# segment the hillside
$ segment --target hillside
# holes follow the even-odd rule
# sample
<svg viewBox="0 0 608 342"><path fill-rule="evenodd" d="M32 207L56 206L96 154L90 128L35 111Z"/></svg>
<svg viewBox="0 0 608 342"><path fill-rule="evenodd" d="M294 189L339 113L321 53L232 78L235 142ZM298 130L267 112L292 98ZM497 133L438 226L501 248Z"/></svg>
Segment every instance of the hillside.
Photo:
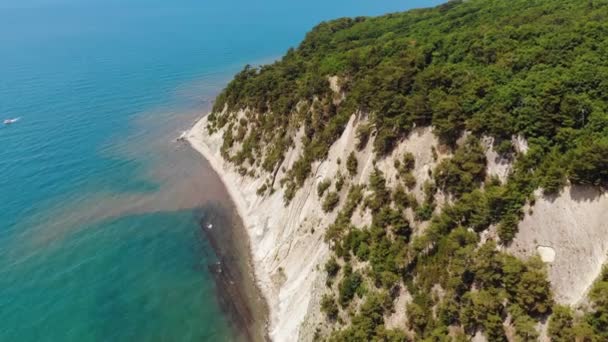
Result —
<svg viewBox="0 0 608 342"><path fill-rule="evenodd" d="M608 1L473 0L372 18L341 19L320 24L278 62L259 68L245 67L218 97L212 112L203 122L206 130L197 142L207 157L217 158L218 173L226 172L234 186L233 196L243 197L245 217L256 217L250 228L254 258L262 267L256 271L274 313L271 336L278 340L292 338L343 341L392 340L431 340L482 338L492 341L534 340L549 337L556 341L608 339L608 271L600 272L608 251L608 232L602 219L608 175ZM285 319L291 309L299 312L292 321Z"/></svg>

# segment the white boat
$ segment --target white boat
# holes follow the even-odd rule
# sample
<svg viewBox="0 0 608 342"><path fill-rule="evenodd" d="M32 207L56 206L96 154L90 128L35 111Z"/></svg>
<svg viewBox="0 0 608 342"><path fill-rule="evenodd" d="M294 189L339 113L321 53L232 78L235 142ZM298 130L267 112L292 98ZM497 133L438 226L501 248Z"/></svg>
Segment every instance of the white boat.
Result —
<svg viewBox="0 0 608 342"><path fill-rule="evenodd" d="M16 122L20 119L18 118L15 118L11 119L6 119L2 122L6 125L8 125Z"/></svg>

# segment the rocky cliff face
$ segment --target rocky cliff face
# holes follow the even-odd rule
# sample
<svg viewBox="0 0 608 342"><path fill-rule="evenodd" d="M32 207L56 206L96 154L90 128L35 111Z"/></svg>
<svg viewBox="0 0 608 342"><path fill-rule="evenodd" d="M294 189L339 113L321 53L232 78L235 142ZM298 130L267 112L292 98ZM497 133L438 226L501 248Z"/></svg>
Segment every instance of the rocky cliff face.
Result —
<svg viewBox="0 0 608 342"><path fill-rule="evenodd" d="M389 188L394 188L400 181L394 162L407 152L415 157L414 177L416 182L411 191L419 202L424 201L424 183L432 179L431 174L440 161L451 156L450 150L440 144L431 127L415 129L384 158L377 158L372 151L372 142L360 151L356 149L356 130L367 119L361 114L353 114L340 137L331 147L327 158L312 165L312 173L286 206L280 181L302 153L303 128L293 133L293 141L273 179L272 190L258 191L268 185L269 174L257 167L244 174L221 156L224 128L210 134L207 129L207 118L201 119L185 137L210 163L223 180L238 208L250 238L256 277L270 307L270 319L269 334L274 341L313 340L316 333L328 331L327 322L320 309L321 296L328 291L324 266L330 255L330 250L324 239L326 228L334 221L351 185L366 184L374 167L383 172ZM506 251L522 257L539 254L549 265L549 277L558 302L572 305L584 298L585 292L599 273L608 251L608 233L606 212L608 197L590 188L568 187L559 196L545 197L537 191L535 205L529 207L513 243ZM497 155L492 149L492 142L484 140L487 162L487 175L494 175L504 182L511 170L511 164ZM395 311L386 317L387 327L405 327L407 323L405 307L411 297L404 288L395 299ZM328 213L323 210L323 198L317 194L318 184L331 179L332 184L329 190L337 192L340 198L338 207ZM359 207L350 218L355 226L362 227L371 224L371 213ZM351 151L357 157L357 172L348 176L346 161ZM439 191L435 194L436 211L440 211L443 205L450 202L450 197ZM414 235L422 234L427 226L425 222L414 225ZM526 144L521 138L513 141L517 149L524 153ZM482 235L482 240L496 237L492 229ZM344 177L346 184L337 189L335 183ZM408 208L407 216L413 223L415 214ZM243 111L235 117L244 116Z"/></svg>
<svg viewBox="0 0 608 342"><path fill-rule="evenodd" d="M525 217L520 224L518 233L509 249L514 254L522 256L529 256L539 253L549 267L549 276L557 301L570 305L575 305L583 300L588 289L599 275L608 255L608 195L593 187L571 186L564 188L560 194L551 196L543 196L540 191L536 193L536 202L527 212Z"/></svg>

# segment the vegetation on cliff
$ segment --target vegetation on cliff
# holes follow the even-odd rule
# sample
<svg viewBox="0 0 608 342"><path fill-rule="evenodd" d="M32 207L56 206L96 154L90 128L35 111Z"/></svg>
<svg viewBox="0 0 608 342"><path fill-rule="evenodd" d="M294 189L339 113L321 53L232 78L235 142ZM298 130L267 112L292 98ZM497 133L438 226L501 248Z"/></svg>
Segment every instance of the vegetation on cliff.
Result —
<svg viewBox="0 0 608 342"><path fill-rule="evenodd" d="M417 181L411 172L416 160L407 154L395 162L401 184L391 189L380 169L375 168L365 185L339 175L331 191L329 179L319 184L317 191L326 212L337 210L337 220L326 229L326 240L335 255L326 266L328 291L321 304L333 331L323 336L334 341L407 340L443 341L448 336L464 340L480 331L491 341L505 341L509 335L519 341L537 339L536 323L549 317L548 334L556 341L607 339L608 309L608 272L604 272L589 294L591 307L582 317L574 315L569 308L555 305L543 263L539 259L521 260L501 251L498 245L507 245L515 236L524 205L533 203L533 191L541 187L547 193L558 192L567 182L608 187L608 2L601 0L578 1L526 0L472 0L464 2L454 1L437 7L371 18L341 19L321 24L311 31L298 48L290 50L279 62L258 68L245 67L219 96L209 120L209 131L224 130L223 155L245 173L263 170L275 176L288 149L296 143L292 137L303 127L302 154L280 181L287 203L308 178L314 162L324 159L354 112L367 119L357 132L359 150L371 143L378 159L388 155L415 127L432 126L435 133L453 154L432 170L432 180L424 184L425 199L419 204L410 191ZM482 136L494 137L494 150L514 164L506 182L487 176ZM407 311L407 326L387 330L384 318L394 309ZM352 224L351 217L359 207L372 213L371 225L359 227ZM394 308L395 296L404 288L412 296L406 308ZM354 153L345 158L346 172L351 177L358 173L358 161ZM525 137L530 147L524 154L512 144L516 137ZM482 239L481 232L497 226L498 241ZM451 198L439 208L436 202L437 191ZM339 204L342 185L347 185L348 195ZM274 180L261 193L275 187ZM337 87L329 79L337 75Z"/></svg>
<svg viewBox="0 0 608 342"><path fill-rule="evenodd" d="M608 70L608 51L605 1L561 1L535 0L496 1L478 0L461 3L454 1L433 9L411 11L374 18L341 19L323 23L310 32L299 47L288 52L283 59L271 65L258 68L245 67L218 97L213 112L220 113L226 107L230 113L246 107L253 113L240 123L252 129L228 140L243 141L241 157L235 158L239 163L254 155L266 158L263 165L270 170L280 162L290 128L304 124L306 129L306 146L302 161L294 167L293 177L298 185L310 171L309 163L324 157L330 145L339 135L351 114L358 110L371 114L371 125L375 134L374 145L378 154L385 154L416 125L432 125L439 136L447 143L454 143L464 131L495 136L501 152L511 153L510 138L514 135L523 135L537 148L542 165L533 165L535 169L564 168L563 172L551 172L552 177L567 177L574 182L606 185L608 181L606 158L608 151L606 105ZM332 75L340 76L340 88L347 94L343 103L335 104L328 79ZM215 130L230 122L228 116L217 115L211 121Z"/></svg>

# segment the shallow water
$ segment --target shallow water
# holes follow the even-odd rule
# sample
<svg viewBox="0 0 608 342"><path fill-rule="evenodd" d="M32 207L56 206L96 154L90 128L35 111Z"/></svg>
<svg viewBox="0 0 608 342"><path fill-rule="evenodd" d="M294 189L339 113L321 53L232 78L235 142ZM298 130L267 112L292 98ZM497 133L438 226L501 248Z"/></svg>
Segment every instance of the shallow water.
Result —
<svg viewBox="0 0 608 342"><path fill-rule="evenodd" d="M242 318L219 291L213 267L220 259L234 265L234 278L243 283L241 289L253 318L244 321L259 327L262 312L248 281L243 238L225 190L206 164L189 148L173 140L209 107L210 101L243 64L269 62L302 39L306 31L320 20L349 15L372 15L414 6L428 6L438 1L309 1L298 3L280 1L110 0L5 0L0 3L0 119L20 117L18 123L0 128L0 321L0 341L39 341L206 340L232 340L242 335ZM201 230L198 224L216 219L214 238ZM229 240L236 240L236 252L230 250Z"/></svg>

